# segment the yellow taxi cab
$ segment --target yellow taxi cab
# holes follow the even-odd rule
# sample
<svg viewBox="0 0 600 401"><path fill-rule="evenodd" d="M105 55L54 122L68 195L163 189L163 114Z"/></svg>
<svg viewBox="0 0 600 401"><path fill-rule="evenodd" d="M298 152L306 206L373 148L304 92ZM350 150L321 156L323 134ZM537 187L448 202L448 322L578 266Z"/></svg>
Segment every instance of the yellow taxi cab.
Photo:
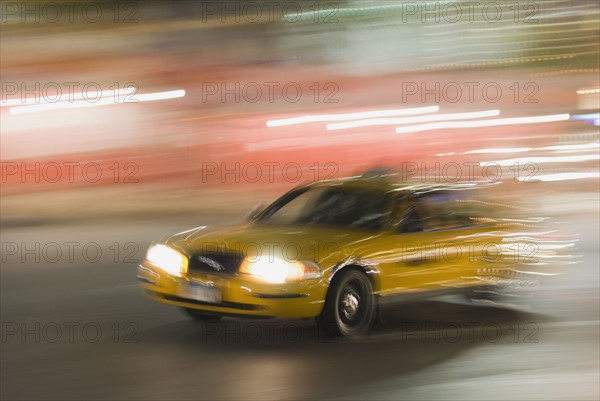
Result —
<svg viewBox="0 0 600 401"><path fill-rule="evenodd" d="M509 230L494 219L475 211L473 196L478 187L471 184L455 184L399 183L388 177L355 177L313 183L293 189L239 226L214 229L202 226L167 237L150 246L137 274L142 290L155 300L180 307L192 318L206 322L215 321L224 316L300 318L315 318L320 328L350 337L361 336L368 332L380 307L407 299L458 292L465 293L497 286L499 281L514 280L519 261L514 258L514 241L510 240Z"/></svg>

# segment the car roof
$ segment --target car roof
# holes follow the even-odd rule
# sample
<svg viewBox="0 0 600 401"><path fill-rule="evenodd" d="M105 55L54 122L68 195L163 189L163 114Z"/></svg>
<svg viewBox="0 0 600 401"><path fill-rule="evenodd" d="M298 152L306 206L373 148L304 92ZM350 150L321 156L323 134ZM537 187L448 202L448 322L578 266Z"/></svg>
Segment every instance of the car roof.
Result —
<svg viewBox="0 0 600 401"><path fill-rule="evenodd" d="M349 190L366 191L409 193L418 196L422 196L426 194L454 191L461 191L485 188L499 184L498 182L450 182L446 183L434 182L427 182L423 180L414 181L404 180L398 175L392 174L377 176L356 176L312 182L304 187L342 187Z"/></svg>

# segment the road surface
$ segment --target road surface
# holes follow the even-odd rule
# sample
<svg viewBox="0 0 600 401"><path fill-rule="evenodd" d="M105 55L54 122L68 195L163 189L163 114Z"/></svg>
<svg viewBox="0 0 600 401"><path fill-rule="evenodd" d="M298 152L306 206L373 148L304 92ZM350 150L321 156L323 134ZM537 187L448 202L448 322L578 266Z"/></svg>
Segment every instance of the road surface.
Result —
<svg viewBox="0 0 600 401"><path fill-rule="evenodd" d="M470 305L453 300L421 302L386 311L384 324L375 327L371 336L357 342L319 337L312 320L227 320L204 326L186 319L177 309L148 300L138 289L135 277L136 263L152 239L190 227L190 219L74 222L64 224L4 226L2 231L1 306L2 322L1 399L281 399L285 400L328 399L598 399L599 347L597 222L580 217L577 230L585 237L580 245L584 262L571 274L533 292L529 310ZM208 215L198 219L198 224L211 224L239 217ZM6 248L7 243L17 244L18 249Z"/></svg>

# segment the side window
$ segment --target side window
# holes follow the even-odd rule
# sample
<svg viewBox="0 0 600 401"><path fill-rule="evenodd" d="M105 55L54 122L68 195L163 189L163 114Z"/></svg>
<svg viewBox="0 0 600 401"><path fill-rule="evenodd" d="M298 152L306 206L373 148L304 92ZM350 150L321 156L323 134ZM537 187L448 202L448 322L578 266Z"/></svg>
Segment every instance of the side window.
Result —
<svg viewBox="0 0 600 401"><path fill-rule="evenodd" d="M394 215L393 219L394 223L393 224L397 227L396 231L399 233L406 233L423 231L421 212L418 210L418 200L411 195L404 194L398 197L395 202Z"/></svg>
<svg viewBox="0 0 600 401"><path fill-rule="evenodd" d="M406 207L397 231L402 233L436 231L455 229L465 227L472 225L468 215L464 213L464 209L459 207L455 199L446 194L438 194L421 197Z"/></svg>
<svg viewBox="0 0 600 401"><path fill-rule="evenodd" d="M408 206L405 210L400 222L398 231L402 233L420 232L424 230L423 224L423 220L421 214L422 212L419 211L416 202Z"/></svg>

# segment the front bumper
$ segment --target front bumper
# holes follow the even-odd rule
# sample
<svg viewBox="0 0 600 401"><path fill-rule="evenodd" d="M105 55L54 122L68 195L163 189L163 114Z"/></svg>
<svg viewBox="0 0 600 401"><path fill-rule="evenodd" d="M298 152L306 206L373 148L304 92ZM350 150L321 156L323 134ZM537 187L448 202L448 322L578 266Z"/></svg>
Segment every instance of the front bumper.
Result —
<svg viewBox="0 0 600 401"><path fill-rule="evenodd" d="M271 284L257 281L246 275L200 274L194 272L183 277L174 277L148 264L143 264L138 267L137 277L143 291L153 299L167 304L206 311L212 314L253 316L258 317L308 318L318 316L322 310L327 289L326 280L318 279L305 280L300 282L278 284ZM182 288L191 282L212 288L220 293L220 302L207 302L189 298L182 294Z"/></svg>

